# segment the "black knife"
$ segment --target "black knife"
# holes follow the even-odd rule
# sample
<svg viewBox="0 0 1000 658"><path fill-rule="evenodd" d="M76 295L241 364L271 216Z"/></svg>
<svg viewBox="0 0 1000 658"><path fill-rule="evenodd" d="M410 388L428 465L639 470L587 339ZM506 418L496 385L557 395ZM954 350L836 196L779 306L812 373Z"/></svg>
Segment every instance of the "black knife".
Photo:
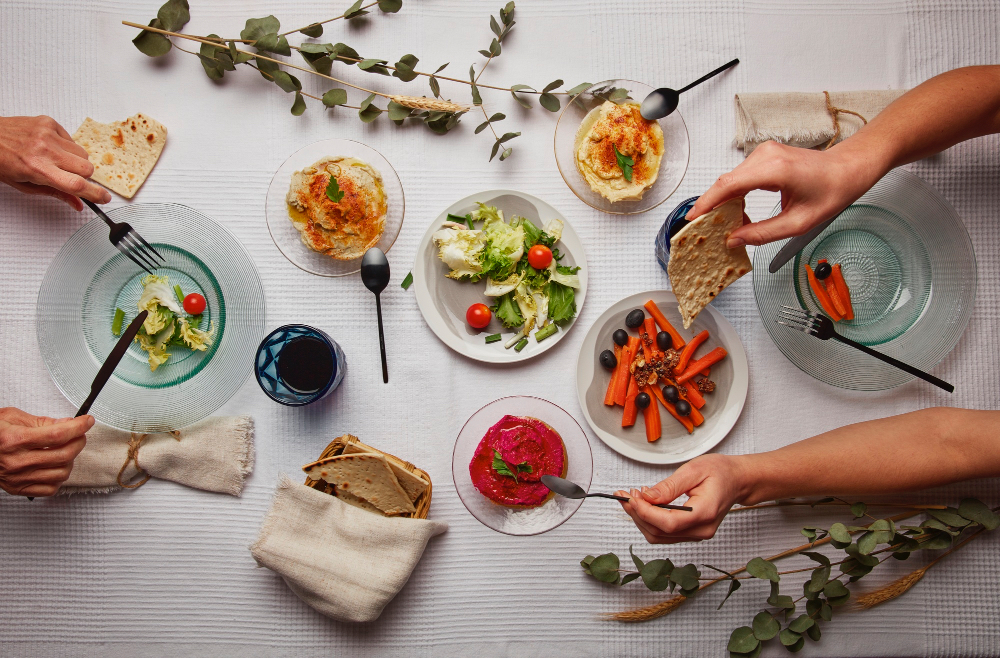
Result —
<svg viewBox="0 0 1000 658"><path fill-rule="evenodd" d="M81 416L87 413L97 397L111 376L132 342L143 323L148 315L148 311L142 310L126 329L98 372L92 384L90 393L79 409L75 417Z"/></svg>
<svg viewBox="0 0 1000 658"><path fill-rule="evenodd" d="M792 238L779 250L772 260L768 269L771 274L775 273L786 263L821 233L840 216L838 215L821 223L803 235Z"/></svg>

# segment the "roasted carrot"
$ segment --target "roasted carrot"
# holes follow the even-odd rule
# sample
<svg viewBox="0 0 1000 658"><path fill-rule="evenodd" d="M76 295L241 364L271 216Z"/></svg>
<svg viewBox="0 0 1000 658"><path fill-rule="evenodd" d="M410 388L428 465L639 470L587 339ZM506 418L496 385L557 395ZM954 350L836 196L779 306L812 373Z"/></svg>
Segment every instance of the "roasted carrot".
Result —
<svg viewBox="0 0 1000 658"><path fill-rule="evenodd" d="M675 406L665 400L660 389L656 387L651 387L653 393L659 401L675 419L683 425L689 434L693 432L694 425L690 418L682 416L676 412Z"/></svg>
<svg viewBox="0 0 1000 658"><path fill-rule="evenodd" d="M624 369L616 384L614 401L616 405L624 406L626 399L628 383L630 375L630 365L640 349L639 344L639 339L630 335L629 340L623 351L623 357Z"/></svg>
<svg viewBox="0 0 1000 658"><path fill-rule="evenodd" d="M616 365L612 372L604 401L604 404L608 406L614 406L614 393L616 380L622 368L622 363L623 347L616 344L614 347L614 352L616 359Z"/></svg>
<svg viewBox="0 0 1000 658"><path fill-rule="evenodd" d="M698 409L692 405L690 416L691 421L695 427L702 425L704 422L704 418Z"/></svg>
<svg viewBox="0 0 1000 658"><path fill-rule="evenodd" d="M682 385L686 392L687 399L693 408L694 409L699 409L705 406L705 400L693 382L687 381Z"/></svg>
<svg viewBox="0 0 1000 658"><path fill-rule="evenodd" d="M682 374L677 377L678 384L683 384L692 379L703 369L711 366L725 358L728 352L722 347L718 347L699 359L689 364L688 369Z"/></svg>
<svg viewBox="0 0 1000 658"><path fill-rule="evenodd" d="M661 330L666 332L671 335L672 347L676 350L680 350L685 346L685 341L677 331L670 323L658 308L653 300L648 300L644 306L653 318Z"/></svg>
<svg viewBox="0 0 1000 658"><path fill-rule="evenodd" d="M622 427L629 427L633 426L636 420L638 411L635 401L637 395L639 391L634 375L630 375L623 415L622 420Z"/></svg>
<svg viewBox="0 0 1000 658"><path fill-rule="evenodd" d="M679 360L674 372L684 372L694 353L698 346L699 346L708 339L709 335L708 330L703 330L686 344L681 352Z"/></svg>
<svg viewBox="0 0 1000 658"><path fill-rule="evenodd" d="M662 435L661 421L659 410L656 404L650 403L643 411L646 434L647 442L653 442L659 439ZM653 393L653 387L646 385L643 390L652 397Z"/></svg>
<svg viewBox="0 0 1000 658"><path fill-rule="evenodd" d="M842 273L843 272L840 263L833 265L831 275L828 279L833 281L833 284L845 308L844 318L850 320L854 320L854 314L850 296L850 292Z"/></svg>
<svg viewBox="0 0 1000 658"><path fill-rule="evenodd" d="M807 262L805 266L807 273L808 282L816 298L823 309L834 321L841 320L843 316L838 313L823 284L817 279L811 266Z"/></svg>
<svg viewBox="0 0 1000 658"><path fill-rule="evenodd" d="M710 376L710 371L712 370L708 367L707 367L701 371L700 370L700 374L706 377Z"/></svg>
<svg viewBox="0 0 1000 658"><path fill-rule="evenodd" d="M644 360L648 363L652 361L653 355L657 350L655 344L656 328L653 318L647 317L639 330L639 334Z"/></svg>

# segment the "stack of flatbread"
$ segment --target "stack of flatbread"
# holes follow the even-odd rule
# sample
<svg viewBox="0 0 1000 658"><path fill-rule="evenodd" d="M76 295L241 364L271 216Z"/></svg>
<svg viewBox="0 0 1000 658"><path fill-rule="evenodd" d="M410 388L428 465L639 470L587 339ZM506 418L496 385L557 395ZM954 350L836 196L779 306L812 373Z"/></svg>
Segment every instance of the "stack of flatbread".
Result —
<svg viewBox="0 0 1000 658"><path fill-rule="evenodd" d="M383 516L397 516L416 512L414 504L430 485L425 480L388 459L383 455L363 444L347 443L342 454L326 458L302 467L311 480L322 480L334 486L334 495L346 503Z"/></svg>
<svg viewBox="0 0 1000 658"><path fill-rule="evenodd" d="M106 124L99 123L88 117L73 136L73 141L85 149L94 168L93 180L125 198L131 198L147 178L165 146L167 131L162 124L140 113L123 121Z"/></svg>
<svg viewBox="0 0 1000 658"><path fill-rule="evenodd" d="M741 197L726 202L708 213L692 220L671 239L670 258L668 265L668 273L673 291L677 298L685 329L689 328L701 310L725 288L753 269L745 247L729 249L726 244L729 235L743 224L745 199Z"/></svg>

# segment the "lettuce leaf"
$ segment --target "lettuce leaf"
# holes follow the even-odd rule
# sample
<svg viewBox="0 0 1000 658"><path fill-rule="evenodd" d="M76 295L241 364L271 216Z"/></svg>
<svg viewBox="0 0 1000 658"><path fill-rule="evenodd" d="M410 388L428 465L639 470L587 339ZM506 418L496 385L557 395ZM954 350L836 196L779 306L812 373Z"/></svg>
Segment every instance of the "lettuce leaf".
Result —
<svg viewBox="0 0 1000 658"><path fill-rule="evenodd" d="M483 275L497 281L505 280L514 274L517 265L524 253L524 229L520 226L514 227L504 222L498 212L496 217L487 217L482 230L486 240L480 259Z"/></svg>
<svg viewBox="0 0 1000 658"><path fill-rule="evenodd" d="M455 279L465 279L477 281L481 278L483 269L480 260L486 241L482 231L456 228L445 228L437 231L432 235L432 239L439 249L439 258L452 269L446 276Z"/></svg>
<svg viewBox="0 0 1000 658"><path fill-rule="evenodd" d="M524 324L525 320L521 314L518 305L514 299L514 291L497 298L497 302L491 309L499 320L508 328L515 328Z"/></svg>
<svg viewBox="0 0 1000 658"><path fill-rule="evenodd" d="M573 319L576 314L575 293L573 289L554 280L548 283L548 293L549 303L548 307L549 319L558 324L563 324Z"/></svg>
<svg viewBox="0 0 1000 658"><path fill-rule="evenodd" d="M558 266L550 266L550 280L558 283L564 286L572 288L580 288L580 284L579 277L577 273L581 267L571 267L558 265ZM555 265L555 261L551 264Z"/></svg>

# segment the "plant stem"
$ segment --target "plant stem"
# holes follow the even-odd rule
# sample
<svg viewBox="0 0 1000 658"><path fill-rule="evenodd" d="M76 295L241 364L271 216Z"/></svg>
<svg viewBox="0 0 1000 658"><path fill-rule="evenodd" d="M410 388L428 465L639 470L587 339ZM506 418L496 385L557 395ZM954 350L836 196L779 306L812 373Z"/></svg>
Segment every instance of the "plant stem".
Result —
<svg viewBox="0 0 1000 658"><path fill-rule="evenodd" d="M310 24L301 28L281 33L277 36L286 36L300 31L314 25L320 25L344 18L343 13L342 15L329 19L315 23ZM377 0L359 8L360 9L366 9L378 4Z"/></svg>
<svg viewBox="0 0 1000 658"><path fill-rule="evenodd" d="M826 506L849 506L849 503L843 502L838 502L837 500L821 503L811 503L807 501L781 500L746 506L734 507L730 512L736 512L757 509L791 506L809 506L813 507ZM946 509L947 505L880 503L869 503L867 507L890 507L919 510L938 509Z"/></svg>
<svg viewBox="0 0 1000 658"><path fill-rule="evenodd" d="M267 78L273 80L273 77L265 71L261 71L258 67L252 65L251 63L247 62L246 64L260 73ZM322 98L301 90L298 91L303 95L322 102ZM360 110L360 107L347 105L336 106L352 109ZM192 54L198 54L188 51L178 48Z"/></svg>

